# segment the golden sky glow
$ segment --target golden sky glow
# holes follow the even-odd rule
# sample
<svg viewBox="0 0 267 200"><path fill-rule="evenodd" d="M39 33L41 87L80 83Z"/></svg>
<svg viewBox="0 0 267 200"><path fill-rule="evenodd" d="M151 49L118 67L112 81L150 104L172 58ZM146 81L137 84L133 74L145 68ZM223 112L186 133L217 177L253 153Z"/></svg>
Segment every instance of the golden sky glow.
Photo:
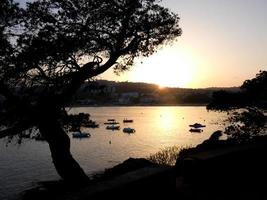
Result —
<svg viewBox="0 0 267 200"><path fill-rule="evenodd" d="M155 83L164 86L193 88L216 87L225 87L240 86L244 80L253 78L261 70L267 70L267 58L266 54L267 44L267 30L266 26L267 18L267 0L236 0L232 1L210 0L162 0L164 6L169 7L173 12L178 13L181 19L180 23L183 33L173 45L164 47L152 56L141 61L137 60L135 65L127 72L118 77L113 74L111 69L100 77L109 80L121 81L142 82Z"/></svg>
<svg viewBox="0 0 267 200"><path fill-rule="evenodd" d="M178 43L175 43L171 46L167 46L162 48L158 52L147 58L139 59L136 62L129 72L124 73L117 77L117 80L122 81L142 82L153 83L157 84L161 87L194 87L194 81L197 77L197 73L198 69L191 52L179 46ZM113 75L111 70L103 75L102 78L112 79Z"/></svg>
<svg viewBox="0 0 267 200"><path fill-rule="evenodd" d="M185 51L183 51L179 48L171 48L166 47L155 54L147 58L144 58L142 63L138 61L136 65L129 74L129 79L135 82L142 82L155 83L162 87L166 86L173 87L186 87L191 85L194 80L196 72L196 67L190 54Z"/></svg>

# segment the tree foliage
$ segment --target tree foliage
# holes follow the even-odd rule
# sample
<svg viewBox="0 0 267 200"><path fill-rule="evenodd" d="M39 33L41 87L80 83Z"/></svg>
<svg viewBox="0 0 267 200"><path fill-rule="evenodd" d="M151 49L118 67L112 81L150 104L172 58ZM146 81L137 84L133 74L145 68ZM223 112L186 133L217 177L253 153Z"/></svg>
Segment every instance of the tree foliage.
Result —
<svg viewBox="0 0 267 200"><path fill-rule="evenodd" d="M112 67L117 73L126 70L133 65L134 58L153 54L160 46L172 41L182 34L178 24L180 17L159 5L156 0L60 0L40 0L29 3L25 9L20 8L10 0L4 0L1 4L1 19L0 38L1 42L0 53L0 70L1 94L7 100L5 105L9 104L5 111L9 116L8 121L15 123L22 119L32 125L38 123L39 117L37 113L57 111L63 107L84 81L89 80Z"/></svg>
<svg viewBox="0 0 267 200"><path fill-rule="evenodd" d="M257 75L256 73L256 77L250 80L245 80L241 87L241 88L246 94L248 104L254 105L261 108L266 109L267 107L267 71L260 71Z"/></svg>
<svg viewBox="0 0 267 200"><path fill-rule="evenodd" d="M218 91L213 94L213 101L206 107L209 109L216 110L225 111L229 112L229 116L228 120L229 126L226 127L225 132L228 136L228 138L239 142L246 142L250 141L253 137L262 135L266 134L266 123L267 119L264 113L267 107L267 71L260 71L254 79L244 81L244 82L240 88L240 92L231 93L224 91Z"/></svg>
<svg viewBox="0 0 267 200"><path fill-rule="evenodd" d="M181 30L178 25L179 17L160 5L158 0L38 0L27 4L26 9L20 8L11 0L2 0L0 7L0 114L0 126L5 127L0 132L0 137L12 136L34 127L38 129L49 145L53 162L58 173L63 179L76 184L86 183L88 178L77 162L73 158L70 152L70 140L62 126L60 119L66 114L64 107L75 93L86 80L90 80L112 67L116 73L126 70L133 65L135 57L151 55L161 46L173 41L176 37L181 35Z"/></svg>
<svg viewBox="0 0 267 200"><path fill-rule="evenodd" d="M246 80L240 87L240 91L238 92L229 92L221 90L213 93L212 102L208 105L208 109L221 110L228 110L241 108L248 107L256 107L262 109L266 109L267 107L267 71L260 71L256 76L256 77L250 80Z"/></svg>

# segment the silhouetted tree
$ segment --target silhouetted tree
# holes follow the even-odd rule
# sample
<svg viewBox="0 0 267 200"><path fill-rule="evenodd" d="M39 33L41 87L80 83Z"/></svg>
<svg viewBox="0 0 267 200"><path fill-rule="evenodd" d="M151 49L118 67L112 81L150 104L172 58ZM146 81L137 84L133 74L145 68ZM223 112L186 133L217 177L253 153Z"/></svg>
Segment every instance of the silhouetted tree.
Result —
<svg viewBox="0 0 267 200"><path fill-rule="evenodd" d="M239 92L229 92L221 90L221 91L214 92L212 98L212 102L208 105L208 109L223 110L225 110L237 108L243 108L248 106L250 107L254 106L262 109L266 109L267 107L267 71L260 71L256 76L256 77L250 80L246 80L240 87L241 91Z"/></svg>
<svg viewBox="0 0 267 200"><path fill-rule="evenodd" d="M241 87L246 96L246 99L247 105L252 105L265 109L267 108L267 71L260 71L257 75L256 73L256 77L250 80L245 80Z"/></svg>
<svg viewBox="0 0 267 200"><path fill-rule="evenodd" d="M158 0L38 0L28 4L25 9L20 8L10 0L1 0L0 11L0 39L1 43L0 50L0 93L2 97L1 124L5 129L0 132L0 138L18 134L32 127L37 127L42 135L49 144L54 165L58 173L64 180L78 182L87 181L87 177L79 165L73 158L70 152L70 140L59 122L66 104L84 82L104 72L112 66L116 73L126 70L133 64L135 57L148 56L154 53L158 47L172 41L182 34L178 24L179 17L160 5Z"/></svg>
<svg viewBox="0 0 267 200"><path fill-rule="evenodd" d="M254 79L244 81L244 82L240 88L241 92L231 93L223 91L214 92L212 102L206 108L213 110L228 111L230 114L228 121L230 125L226 127L225 133L229 136L229 139L233 139L239 142L247 142L252 138L264 134L266 130L265 123L266 125L266 116L264 115L264 111L267 107L267 71L260 71Z"/></svg>
<svg viewBox="0 0 267 200"><path fill-rule="evenodd" d="M223 90L221 90L213 92L212 96L212 100L210 104L206 107L209 109L220 110L225 110L243 107L245 106L245 94L242 92L231 92Z"/></svg>

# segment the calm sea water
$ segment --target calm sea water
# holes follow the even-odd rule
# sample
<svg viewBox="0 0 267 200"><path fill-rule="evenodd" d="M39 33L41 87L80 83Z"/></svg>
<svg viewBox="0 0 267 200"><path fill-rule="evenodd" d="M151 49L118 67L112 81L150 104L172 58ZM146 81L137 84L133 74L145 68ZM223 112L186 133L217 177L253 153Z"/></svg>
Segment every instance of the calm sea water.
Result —
<svg viewBox="0 0 267 200"><path fill-rule="evenodd" d="M94 129L84 128L83 131L91 133L91 137L83 139L71 139L71 150L74 156L88 174L92 174L113 166L121 162L130 157L146 157L156 152L165 147L176 145L179 146L194 146L206 139L215 131L224 128L218 123L227 117L225 113L208 112L205 107L176 107L83 107L73 108L68 111L71 113L77 113L82 112L89 113L92 119L99 123L101 127ZM44 142L28 140L24 140L23 145L9 144L6 148L6 140L0 140L0 199L16 199L18 194L27 189L34 187L40 181L54 180L59 178L54 169L50 156L48 144ZM121 130L117 131L106 130L106 125L103 124L110 118L113 118L120 122ZM196 122L201 123L207 126L202 133L190 133L188 125ZM121 131L125 127L131 127L137 131L133 134L128 134ZM124 118L133 119L134 123L123 124L122 122Z"/></svg>

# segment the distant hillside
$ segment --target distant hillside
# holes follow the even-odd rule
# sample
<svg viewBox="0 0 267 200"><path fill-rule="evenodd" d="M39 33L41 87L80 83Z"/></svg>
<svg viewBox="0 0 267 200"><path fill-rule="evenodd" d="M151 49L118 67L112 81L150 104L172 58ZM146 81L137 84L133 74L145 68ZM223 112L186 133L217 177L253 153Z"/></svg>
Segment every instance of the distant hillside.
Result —
<svg viewBox="0 0 267 200"><path fill-rule="evenodd" d="M89 82L85 83L77 93L73 100L73 104L84 105L165 105L188 104L208 104L211 100L212 94L214 91L223 90L231 92L236 92L240 90L238 87L231 87L227 88L221 87L216 87L196 89L184 88L160 88L155 84L132 82L119 82L103 80L97 80L99 81Z"/></svg>

